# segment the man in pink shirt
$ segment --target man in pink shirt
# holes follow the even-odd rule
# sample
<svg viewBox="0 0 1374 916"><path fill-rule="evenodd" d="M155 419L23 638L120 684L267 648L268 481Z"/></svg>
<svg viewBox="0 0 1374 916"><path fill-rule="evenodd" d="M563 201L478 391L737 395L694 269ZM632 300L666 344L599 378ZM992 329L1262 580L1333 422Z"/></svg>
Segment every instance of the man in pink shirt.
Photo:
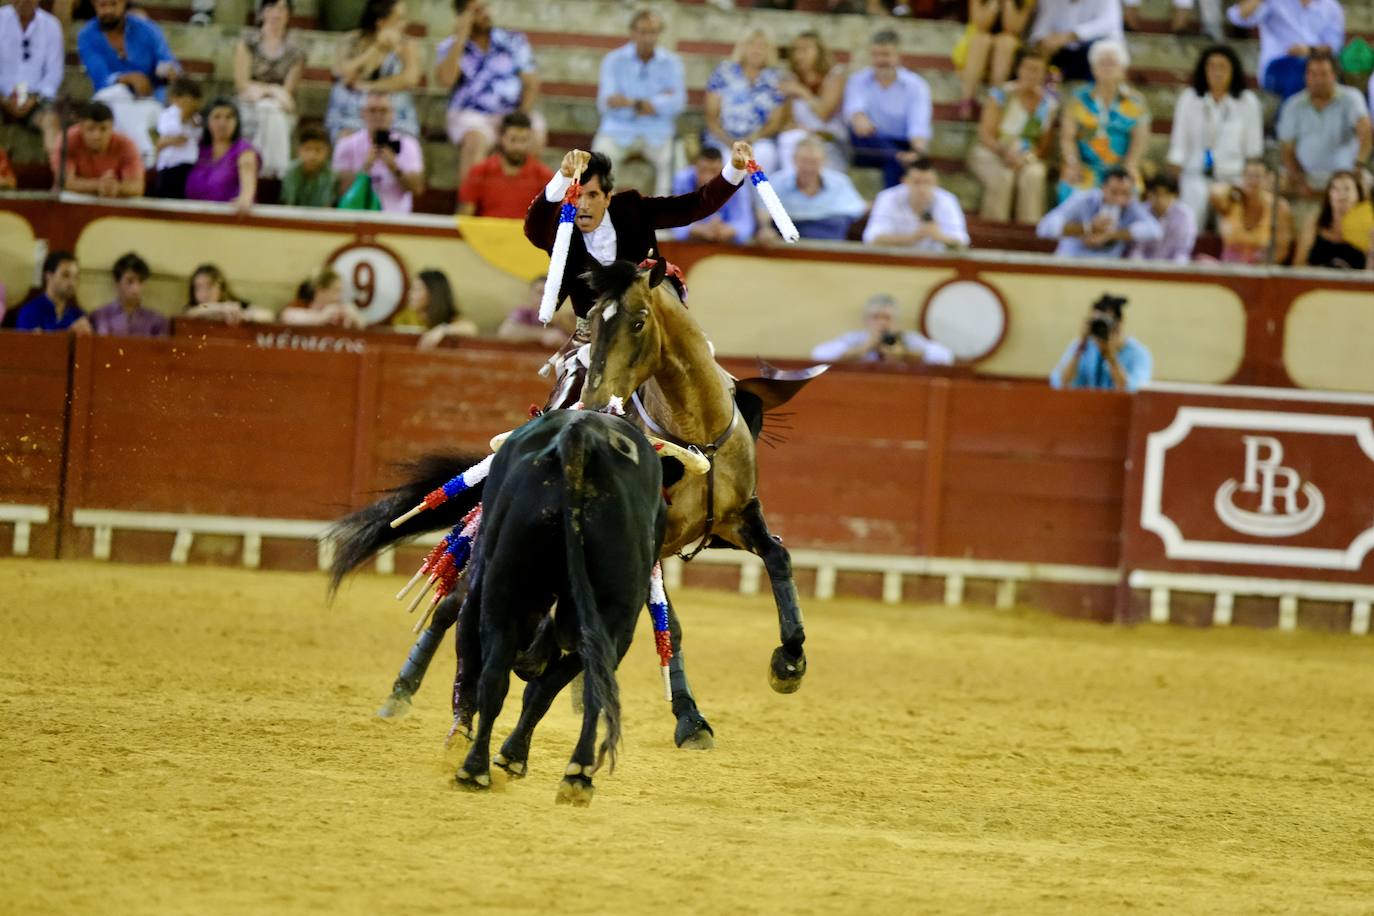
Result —
<svg viewBox="0 0 1374 916"><path fill-rule="evenodd" d="M345 136L336 143L333 159L333 169L339 177L342 191L346 191L361 171L369 174L384 211L406 213L413 212L413 194L422 192L424 185L424 168L421 148L416 138L392 129L394 110L390 94L372 93L367 96L361 113L365 129Z"/></svg>
<svg viewBox="0 0 1374 916"><path fill-rule="evenodd" d="M159 337L170 335L170 323L166 316L143 306L143 287L151 273L147 263L135 253L130 252L122 256L115 262L112 271L116 284L116 300L90 314L90 322L97 335L106 336Z"/></svg>

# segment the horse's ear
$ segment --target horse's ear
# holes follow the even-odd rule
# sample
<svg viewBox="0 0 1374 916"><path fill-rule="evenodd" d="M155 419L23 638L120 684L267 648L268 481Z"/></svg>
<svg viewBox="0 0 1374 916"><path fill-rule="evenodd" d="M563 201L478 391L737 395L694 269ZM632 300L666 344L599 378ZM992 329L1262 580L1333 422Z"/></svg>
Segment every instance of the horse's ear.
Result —
<svg viewBox="0 0 1374 916"><path fill-rule="evenodd" d="M656 288L665 279L667 268L667 262L665 258L659 257L655 262L650 271L648 284L650 289Z"/></svg>

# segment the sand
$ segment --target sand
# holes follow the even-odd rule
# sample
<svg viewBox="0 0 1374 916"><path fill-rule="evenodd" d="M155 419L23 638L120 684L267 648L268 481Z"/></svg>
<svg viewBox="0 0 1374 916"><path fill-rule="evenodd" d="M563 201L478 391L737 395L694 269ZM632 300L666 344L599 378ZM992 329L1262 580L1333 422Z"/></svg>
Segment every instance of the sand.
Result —
<svg viewBox="0 0 1374 916"><path fill-rule="evenodd" d="M449 783L460 754L443 750L453 658L447 642L409 718L390 724L372 716L411 640L404 613L390 599L402 578L362 576L329 608L319 575L3 560L0 575L0 913L469 913L473 912L732 913L928 912L949 913L1374 913L1374 640L1304 633L1106 627L1018 611L807 601L809 675L800 693L780 697L766 687L766 661L776 641L775 614L765 600L702 591L680 594L694 685L719 740L713 752L676 750L645 620L621 672L627 734L617 772L599 776L591 809L554 806L555 792L578 722L562 697L536 737L529 777L474 796ZM518 695L512 695L496 735L513 725Z"/></svg>

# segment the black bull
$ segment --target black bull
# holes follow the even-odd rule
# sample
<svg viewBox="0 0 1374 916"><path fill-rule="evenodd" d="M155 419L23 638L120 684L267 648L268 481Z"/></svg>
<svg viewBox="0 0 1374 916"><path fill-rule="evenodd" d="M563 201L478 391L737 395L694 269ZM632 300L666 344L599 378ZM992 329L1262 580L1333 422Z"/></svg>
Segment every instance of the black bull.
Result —
<svg viewBox="0 0 1374 916"><path fill-rule="evenodd" d="M620 706L615 670L630 645L637 618L648 597L650 575L662 544L666 518L659 456L641 433L624 420L592 412L558 410L531 421L514 432L497 453L486 484L481 529L475 545L469 589L458 620L458 676L455 686L456 723L469 728L477 713L470 751L455 778L461 786L480 789L490 785L490 740L519 654L550 632L561 652L547 652L529 679L518 724L493 761L514 776L525 775L532 731L559 692L581 671L583 678L583 727L558 793L559 802L590 803L593 775L608 757L613 768L620 731ZM597 749L598 717L604 714L606 735ZM556 603L551 629L548 608Z"/></svg>

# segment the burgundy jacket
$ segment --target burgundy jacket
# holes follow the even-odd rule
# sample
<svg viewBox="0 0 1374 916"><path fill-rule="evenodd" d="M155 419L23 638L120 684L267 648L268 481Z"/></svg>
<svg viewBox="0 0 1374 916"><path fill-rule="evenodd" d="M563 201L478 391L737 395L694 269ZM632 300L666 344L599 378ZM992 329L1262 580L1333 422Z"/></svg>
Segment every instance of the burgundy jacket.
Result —
<svg viewBox="0 0 1374 916"><path fill-rule="evenodd" d="M665 197L645 197L633 189L612 194L606 215L615 227L617 258L638 263L646 258L650 250L659 251L655 230L686 226L712 215L721 208L741 185L733 185L720 174L690 194ZM596 296L580 277L595 263L586 250L581 231L573 229L568 258L558 302L570 297L576 316L584 317L595 302ZM525 216L525 235L535 246L547 252L552 252L562 202L548 202L542 189Z"/></svg>

